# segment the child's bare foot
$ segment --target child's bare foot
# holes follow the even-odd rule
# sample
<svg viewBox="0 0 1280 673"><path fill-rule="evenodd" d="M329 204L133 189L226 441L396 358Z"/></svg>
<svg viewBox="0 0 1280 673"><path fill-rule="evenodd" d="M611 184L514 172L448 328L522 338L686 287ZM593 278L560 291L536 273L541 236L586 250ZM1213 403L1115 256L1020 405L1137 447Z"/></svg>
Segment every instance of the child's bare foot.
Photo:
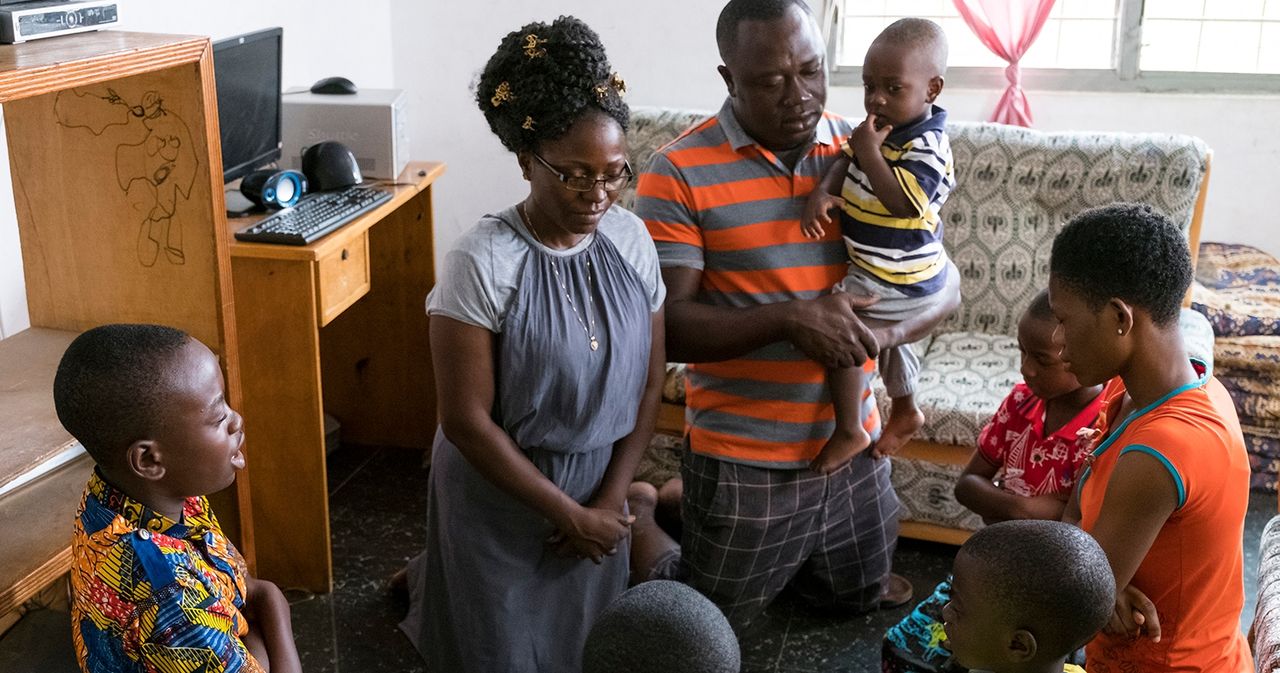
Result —
<svg viewBox="0 0 1280 673"><path fill-rule="evenodd" d="M874 457L880 458L896 454L920 429L924 425L925 418L921 410L913 402L901 402L895 398L891 407L889 417L884 425L881 436L872 449Z"/></svg>
<svg viewBox="0 0 1280 673"><path fill-rule="evenodd" d="M659 501L657 489L651 484L636 480L629 485L626 499L629 511L632 516L636 517L636 521L633 525L642 521L649 522L654 520L654 513Z"/></svg>
<svg viewBox="0 0 1280 673"><path fill-rule="evenodd" d="M870 445L870 437L860 425L847 432L838 427L834 433L817 456L810 462L810 470L824 474L829 474L845 464Z"/></svg>

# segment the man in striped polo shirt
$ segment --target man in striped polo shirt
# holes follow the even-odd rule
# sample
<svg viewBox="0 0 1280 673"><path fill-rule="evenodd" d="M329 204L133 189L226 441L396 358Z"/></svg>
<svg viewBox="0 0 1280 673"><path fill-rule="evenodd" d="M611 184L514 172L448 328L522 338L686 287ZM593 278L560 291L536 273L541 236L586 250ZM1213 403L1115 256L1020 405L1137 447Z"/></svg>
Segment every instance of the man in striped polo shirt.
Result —
<svg viewBox="0 0 1280 673"><path fill-rule="evenodd" d="M677 571L720 606L740 635L789 582L815 606L860 611L908 601L911 585L889 571L897 534L898 501L889 484L889 462L865 452L828 475L806 469L834 429L834 416L824 380L824 367L870 363L878 349L922 338L958 304L958 286L949 287L950 299L912 319L891 325L864 324L853 312L872 300L826 291L844 276L847 257L837 231L817 241L804 238L798 223L806 200L853 129L847 121L826 111L826 49L804 0L731 0L718 18L717 39L729 98L716 116L692 128L660 151L639 180L636 208L656 241L667 287L667 345L670 358L687 363L687 450L682 468L684 530L678 565L665 558L657 573ZM863 395L870 435L879 435L879 420L868 388Z"/></svg>

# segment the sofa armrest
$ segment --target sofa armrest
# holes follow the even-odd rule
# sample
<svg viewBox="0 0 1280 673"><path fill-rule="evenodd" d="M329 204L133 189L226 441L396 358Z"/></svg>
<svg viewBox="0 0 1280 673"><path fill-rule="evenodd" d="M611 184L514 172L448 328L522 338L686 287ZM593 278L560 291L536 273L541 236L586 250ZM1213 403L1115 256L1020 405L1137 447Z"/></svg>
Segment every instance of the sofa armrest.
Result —
<svg viewBox="0 0 1280 673"><path fill-rule="evenodd" d="M1265 527L1261 537L1259 548L1258 595L1254 618L1250 629L1249 640L1254 656L1256 670L1260 673L1271 673L1280 668L1280 516L1272 518Z"/></svg>

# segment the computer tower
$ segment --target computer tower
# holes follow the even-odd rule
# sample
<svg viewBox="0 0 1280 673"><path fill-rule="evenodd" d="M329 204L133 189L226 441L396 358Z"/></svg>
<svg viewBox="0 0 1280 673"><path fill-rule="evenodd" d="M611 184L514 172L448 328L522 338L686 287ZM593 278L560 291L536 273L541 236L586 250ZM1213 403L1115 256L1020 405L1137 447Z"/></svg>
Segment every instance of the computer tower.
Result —
<svg viewBox="0 0 1280 673"><path fill-rule="evenodd" d="M301 156L306 147L328 140L338 141L352 149L364 178L396 179L408 163L409 142L408 121L406 110L407 97L400 89L362 89L355 95L326 95L307 92L286 92L282 99L283 133L282 163L286 168L301 169Z"/></svg>

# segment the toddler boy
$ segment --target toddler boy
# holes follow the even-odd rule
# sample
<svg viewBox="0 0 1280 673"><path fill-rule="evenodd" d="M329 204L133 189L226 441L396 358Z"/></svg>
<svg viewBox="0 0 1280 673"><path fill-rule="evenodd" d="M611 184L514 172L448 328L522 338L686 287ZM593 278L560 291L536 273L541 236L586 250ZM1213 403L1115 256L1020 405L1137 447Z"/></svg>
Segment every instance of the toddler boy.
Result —
<svg viewBox="0 0 1280 673"><path fill-rule="evenodd" d="M859 311L862 318L895 322L933 306L953 269L942 243L943 229L939 211L954 185L951 151L945 130L946 112L933 103L943 88L947 54L946 37L937 23L910 17L891 24L875 39L864 58L863 75L866 118L854 131L840 156L808 199L801 224L806 237L821 238L832 221L828 211L839 208L841 229L850 258L848 274L832 291L879 297L879 302ZM925 421L913 398L920 364L908 344L880 352L878 366L893 404L875 451L879 456L895 453ZM864 373L859 367L830 369L828 376L836 417L836 430L810 467L824 474L838 468L871 443L859 416Z"/></svg>
<svg viewBox="0 0 1280 673"><path fill-rule="evenodd" d="M236 470L244 468L242 417L228 406L218 360L206 346L179 330L163 326L115 324L94 328L78 336L64 353L54 380L54 402L59 419L96 462L74 524L72 586L73 641L82 671L272 671L276 673L300 671L287 602L275 584L247 577L244 559L223 534L205 496L232 485Z"/></svg>

